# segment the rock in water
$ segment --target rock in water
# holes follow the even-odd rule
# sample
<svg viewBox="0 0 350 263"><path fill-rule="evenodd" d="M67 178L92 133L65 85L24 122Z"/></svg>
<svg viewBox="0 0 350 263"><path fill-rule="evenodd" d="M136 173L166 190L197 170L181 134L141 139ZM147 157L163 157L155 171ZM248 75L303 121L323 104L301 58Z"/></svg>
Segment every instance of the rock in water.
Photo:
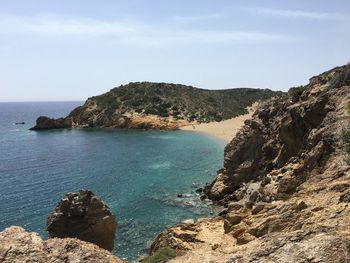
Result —
<svg viewBox="0 0 350 263"><path fill-rule="evenodd" d="M22 227L13 226L6 229L2 232L0 232L0 262L4 263L25 262L50 263L60 263L71 262L88 263L92 262L97 263L122 263L123 261L112 255L107 251L93 244L76 239L70 238L58 239L60 238L52 238L46 241L42 240L38 234L33 232L26 232Z"/></svg>
<svg viewBox="0 0 350 263"><path fill-rule="evenodd" d="M107 205L103 202L89 190L80 190L79 192L73 193L68 193L62 198L48 218L47 223L47 231L50 238L58 237L63 238L69 237L76 238L93 243L107 250L112 251L114 247L114 241L117 224L116 219Z"/></svg>
<svg viewBox="0 0 350 263"><path fill-rule="evenodd" d="M71 128L72 126L72 119L70 118L64 118L54 119L44 116L39 116L36 121L36 125L29 130L41 130L56 129Z"/></svg>

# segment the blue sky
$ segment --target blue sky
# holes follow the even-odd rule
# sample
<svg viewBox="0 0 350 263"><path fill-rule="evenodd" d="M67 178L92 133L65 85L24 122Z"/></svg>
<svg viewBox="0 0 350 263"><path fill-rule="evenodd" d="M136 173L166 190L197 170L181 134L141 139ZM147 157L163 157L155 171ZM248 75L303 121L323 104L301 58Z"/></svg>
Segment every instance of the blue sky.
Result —
<svg viewBox="0 0 350 263"><path fill-rule="evenodd" d="M116 86L134 81L150 81L180 83L211 89L242 87L254 87L286 90L292 86L306 84L310 77L336 66L350 62L350 0L289 0L281 1L175 0L109 0L0 0L0 101L84 100L88 97L102 93Z"/></svg>

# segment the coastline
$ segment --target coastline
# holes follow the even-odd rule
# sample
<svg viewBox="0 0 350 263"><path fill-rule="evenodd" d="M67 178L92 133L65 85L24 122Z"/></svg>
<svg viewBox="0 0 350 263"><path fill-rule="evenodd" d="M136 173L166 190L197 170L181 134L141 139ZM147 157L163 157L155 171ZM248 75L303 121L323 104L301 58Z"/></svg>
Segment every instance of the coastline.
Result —
<svg viewBox="0 0 350 263"><path fill-rule="evenodd" d="M247 114L242 115L229 119L219 122L202 123L185 126L180 127L180 130L188 131L201 132L206 133L219 139L223 140L226 144L230 142L241 128L244 126L244 122L252 117L253 114L258 105L256 101L253 105L247 108L248 112Z"/></svg>

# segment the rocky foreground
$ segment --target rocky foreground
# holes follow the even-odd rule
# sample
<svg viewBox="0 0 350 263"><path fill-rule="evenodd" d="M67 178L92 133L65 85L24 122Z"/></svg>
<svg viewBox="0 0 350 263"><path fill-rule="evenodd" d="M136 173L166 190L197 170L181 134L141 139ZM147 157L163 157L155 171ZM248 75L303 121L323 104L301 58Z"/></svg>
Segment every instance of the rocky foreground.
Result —
<svg viewBox="0 0 350 263"><path fill-rule="evenodd" d="M14 226L4 230L3 232L0 232L0 263L22 263L26 262L49 263L64 263L69 262L90 263L94 262L99 263L122 263L123 261L114 256L108 251L101 248L91 243L82 241L76 238L51 238L47 240L43 240L37 233L31 232L27 232L21 227Z"/></svg>
<svg viewBox="0 0 350 263"><path fill-rule="evenodd" d="M123 261L109 253L113 250L116 227L116 219L108 207L96 196L90 190L80 190L79 192L73 193L68 193L62 198L48 218L47 222L48 240L43 240L37 233L31 232L26 232L23 228L15 226L6 229L0 233L0 263L24 262L55 263L77 262L82 263L122 263Z"/></svg>
<svg viewBox="0 0 350 263"><path fill-rule="evenodd" d="M67 117L56 119L43 116L39 117L33 130L57 129L68 128L84 128L99 127L145 129L158 129L173 130L186 125L199 123L225 120L248 112L246 108L256 102L254 101L267 99L273 96L279 96L283 92L276 92L269 90L241 88L237 89L217 90L206 90L183 85L175 84L144 82L137 82L123 85L113 89L108 92L101 95L89 98L83 105L73 110Z"/></svg>
<svg viewBox="0 0 350 263"><path fill-rule="evenodd" d="M307 86L290 89L290 97L273 99L261 106L255 113L253 117L226 147L224 165L213 182L206 185L204 195L225 207L218 217L195 223L177 225L163 231L152 244L151 254L163 247L171 247L177 251L177 257L172 262L308 262L350 262L350 92L350 64L333 69L311 79Z"/></svg>

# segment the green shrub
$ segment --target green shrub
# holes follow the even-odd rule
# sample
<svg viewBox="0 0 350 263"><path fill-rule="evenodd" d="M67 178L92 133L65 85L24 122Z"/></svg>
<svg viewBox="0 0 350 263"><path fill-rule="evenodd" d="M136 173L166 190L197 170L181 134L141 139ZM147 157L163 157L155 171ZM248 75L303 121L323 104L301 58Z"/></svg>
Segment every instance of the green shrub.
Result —
<svg viewBox="0 0 350 263"><path fill-rule="evenodd" d="M341 138L343 143L343 147L347 155L347 163L350 164L350 130L343 129L341 133Z"/></svg>
<svg viewBox="0 0 350 263"><path fill-rule="evenodd" d="M158 250L158 251L151 256L146 257L142 262L143 263L163 263L168 261L171 259L176 257L176 251L173 249L169 247L165 247Z"/></svg>
<svg viewBox="0 0 350 263"><path fill-rule="evenodd" d="M142 97L136 97L132 99L127 103L134 107L136 107L142 105L142 104L144 101Z"/></svg>
<svg viewBox="0 0 350 263"><path fill-rule="evenodd" d="M158 110L150 105L149 105L145 108L144 113L147 114L151 114L155 115L158 114Z"/></svg>
<svg viewBox="0 0 350 263"><path fill-rule="evenodd" d="M117 98L112 95L108 94L104 94L93 98L96 102L99 107L104 108L116 109L117 108L120 106L120 102L117 99Z"/></svg>
<svg viewBox="0 0 350 263"><path fill-rule="evenodd" d="M343 143L348 144L350 144L350 130L343 129L341 133L341 138L342 136Z"/></svg>
<svg viewBox="0 0 350 263"><path fill-rule="evenodd" d="M135 111L141 113L157 115L163 117L173 116L181 119L194 120L203 122L226 119L245 113L244 109L258 99L263 100L277 95L281 95L281 92L275 92L268 90L252 90L243 88L239 89L217 90L212 90L196 89L190 86L179 85L175 84L141 82L137 82L115 88L109 92L92 98L97 104L101 108L114 110L118 109L118 112L128 112Z"/></svg>
<svg viewBox="0 0 350 263"><path fill-rule="evenodd" d="M215 103L215 99L213 97L209 97L205 99L207 100L207 101L211 103Z"/></svg>
<svg viewBox="0 0 350 263"><path fill-rule="evenodd" d="M330 82L330 86L333 88L339 88L343 86L349 86L350 84L350 64L347 64L344 70L342 70L335 75Z"/></svg>
<svg viewBox="0 0 350 263"><path fill-rule="evenodd" d="M288 90L288 93L291 98L291 99L293 102L297 102L304 91L305 90L305 86L299 86L297 87L293 87Z"/></svg>
<svg viewBox="0 0 350 263"><path fill-rule="evenodd" d="M214 118L215 121L218 122L222 121L223 119L223 117L218 115L215 115Z"/></svg>

